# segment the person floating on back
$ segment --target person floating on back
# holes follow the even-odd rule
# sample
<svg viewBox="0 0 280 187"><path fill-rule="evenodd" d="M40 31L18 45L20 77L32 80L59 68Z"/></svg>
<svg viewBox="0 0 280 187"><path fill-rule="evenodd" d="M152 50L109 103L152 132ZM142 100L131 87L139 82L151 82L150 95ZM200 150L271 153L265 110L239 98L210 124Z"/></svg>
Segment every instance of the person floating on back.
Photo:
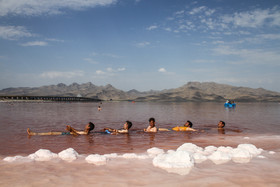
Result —
<svg viewBox="0 0 280 187"><path fill-rule="evenodd" d="M225 134L225 128L224 130L225 124L225 122L223 121L219 121L218 126L217 124L218 133L221 134Z"/></svg>
<svg viewBox="0 0 280 187"><path fill-rule="evenodd" d="M172 129L172 130L177 131L198 131L194 129L193 130L192 125L193 125L191 121L188 120L184 125L185 126L177 126L173 128Z"/></svg>
<svg viewBox="0 0 280 187"><path fill-rule="evenodd" d="M124 124L122 129L116 129L108 128L104 128L104 131L108 133L109 134L117 134L119 133L124 134L129 132L129 130L132 126L132 122L128 121L126 121L125 124Z"/></svg>
<svg viewBox="0 0 280 187"><path fill-rule="evenodd" d="M155 119L154 118L150 118L149 121L149 126L145 129L143 130L146 132L157 132L158 130L156 126L155 125Z"/></svg>
<svg viewBox="0 0 280 187"><path fill-rule="evenodd" d="M225 125L225 122L223 121L219 121L218 125L218 129L224 129Z"/></svg>
<svg viewBox="0 0 280 187"><path fill-rule="evenodd" d="M91 122L89 122L85 127L85 129L83 130L77 130L72 127L69 125L66 126L66 128L67 132L42 132L40 133L32 132L28 127L27 131L28 135L86 135L90 133L95 127L95 125Z"/></svg>

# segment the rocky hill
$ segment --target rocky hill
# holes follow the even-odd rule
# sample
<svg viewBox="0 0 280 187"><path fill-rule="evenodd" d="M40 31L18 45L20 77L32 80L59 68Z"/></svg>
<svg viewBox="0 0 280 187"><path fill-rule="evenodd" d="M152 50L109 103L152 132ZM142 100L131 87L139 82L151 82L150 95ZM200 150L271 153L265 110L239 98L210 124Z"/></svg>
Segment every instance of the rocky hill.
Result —
<svg viewBox="0 0 280 187"><path fill-rule="evenodd" d="M74 83L68 86L62 83L56 85L52 85L32 88L26 87L0 89L0 96L10 95L14 96L79 96L93 98L98 98L104 100L124 100L147 101L165 101L169 102L200 101L224 101L228 99L234 100L240 102L280 102L280 93L267 90L260 88L256 89L245 87L237 87L223 84L219 84L212 82L206 82L202 83L198 82L190 82L178 88L159 91L140 92L136 90L131 90L126 92L115 88L109 84L105 86L97 86L89 82L90 83L80 84Z"/></svg>
<svg viewBox="0 0 280 187"><path fill-rule="evenodd" d="M223 84L219 84L212 82L207 82L203 83L197 82L189 82L181 87L174 89L165 90L158 94L151 95L144 97L140 97L135 100L140 101L160 101L164 100L171 101L224 101L229 99L241 102L280 102L280 93L267 90L260 88L256 89L245 87L237 87Z"/></svg>
<svg viewBox="0 0 280 187"><path fill-rule="evenodd" d="M90 83L80 84L74 83L68 86L62 83L56 85L52 85L32 88L27 87L13 88L7 88L0 91L0 96L5 95L26 96L60 96L83 97L96 98L96 97L103 100L125 100L130 97L129 96L126 92L119 90L115 88L111 85L109 84L105 86L97 86L89 82Z"/></svg>

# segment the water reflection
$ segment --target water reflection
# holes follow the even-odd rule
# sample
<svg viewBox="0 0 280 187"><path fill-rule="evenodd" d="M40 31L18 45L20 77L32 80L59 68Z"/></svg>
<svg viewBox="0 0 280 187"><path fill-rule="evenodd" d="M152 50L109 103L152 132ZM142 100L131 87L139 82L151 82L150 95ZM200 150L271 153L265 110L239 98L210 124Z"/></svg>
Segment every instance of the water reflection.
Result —
<svg viewBox="0 0 280 187"><path fill-rule="evenodd" d="M156 143L154 141L155 137L155 133L151 132L152 133L147 133L149 137L149 145L152 146Z"/></svg>
<svg viewBox="0 0 280 187"><path fill-rule="evenodd" d="M6 142L0 149L0 155L11 155L21 153L32 153L42 148L49 149L56 152L72 147L79 152L102 153L121 152L125 152L131 148L138 151L144 150L150 147L171 147L187 142L194 142L197 137L208 137L219 134L224 135L238 135L245 132L252 134L264 133L279 134L280 130L279 120L280 104L261 104L257 103L243 104L239 104L237 109L225 109L221 107L221 103L150 103L139 103L133 104L125 102L104 102L102 105L102 112L96 110L96 103L16 103L16 107L4 103L0 103L0 131L1 133L0 142ZM75 137L71 135L27 137L26 129L29 128L37 132L45 132L49 130L59 131L64 129L64 124L70 125L82 130L88 121L93 121L96 126L93 133L87 136L83 135ZM158 127L169 129L177 124L183 124L186 120L190 120L194 123L194 127L199 132L173 132L144 133L142 130L148 126L147 119L151 116L155 117ZM134 123L133 124L130 134L112 135L96 133L109 125L113 128L120 128L120 122L129 119ZM219 120L225 121L226 125L224 130L217 130L216 125Z"/></svg>
<svg viewBox="0 0 280 187"><path fill-rule="evenodd" d="M125 136L126 144L130 145L131 143L131 137L130 133L123 134L124 138Z"/></svg>
<svg viewBox="0 0 280 187"><path fill-rule="evenodd" d="M86 140L86 142L88 142L90 144L94 144L94 138L92 134L90 135L86 135L84 136Z"/></svg>
<svg viewBox="0 0 280 187"><path fill-rule="evenodd" d="M225 134L225 129L219 129L218 127L218 134Z"/></svg>

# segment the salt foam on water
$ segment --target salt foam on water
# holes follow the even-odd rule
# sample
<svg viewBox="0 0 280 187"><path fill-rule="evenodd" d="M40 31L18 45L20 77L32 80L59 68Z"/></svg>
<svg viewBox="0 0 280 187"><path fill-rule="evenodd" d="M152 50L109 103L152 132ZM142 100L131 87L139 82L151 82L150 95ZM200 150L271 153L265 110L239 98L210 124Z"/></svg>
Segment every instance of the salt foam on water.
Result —
<svg viewBox="0 0 280 187"><path fill-rule="evenodd" d="M165 150L154 147L147 150L147 153L143 154L127 153L120 155L114 153L101 155L97 154L91 154L86 157L85 161L91 164L98 165L105 165L110 160L118 158L127 159L152 159L152 164L156 167L163 169L169 172L176 173L181 175L185 175L189 173L192 168L197 164L209 159L216 164L222 164L231 161L238 163L246 163L250 161L253 157L264 158L261 154L263 150L256 148L256 146L252 144L239 144L236 148L221 146L220 147L210 146L205 147L204 149L194 144L190 143L185 143L179 147L175 150L169 150L165 152ZM26 157L21 156L7 157L2 160L9 162L21 161L19 162L42 161L48 161L56 158L70 162L74 161L80 156L73 148L69 148L64 150L57 154L45 149L40 149L34 153ZM270 150L269 154L274 154L276 153Z"/></svg>
<svg viewBox="0 0 280 187"><path fill-rule="evenodd" d="M186 143L179 147L176 151L169 151L165 153L158 154L153 160L153 166L161 168L167 170L168 172L177 173L183 175L187 174L194 165L194 163L200 163L208 159L212 161L216 164L222 164L227 162L231 160L238 163L244 163L249 162L251 158L256 156L260 154L264 150L260 149L257 149L254 145L250 144L241 144L236 148L220 146L220 147L209 146L204 149L195 145L191 143Z"/></svg>
<svg viewBox="0 0 280 187"><path fill-rule="evenodd" d="M87 161L87 162L92 164L99 165L105 165L107 162L107 158L103 155L96 154L92 154L88 156L84 159Z"/></svg>
<svg viewBox="0 0 280 187"><path fill-rule="evenodd" d="M30 158L31 160L40 161L48 161L54 158L56 158L59 156L55 153L53 153L49 150L45 149L39 149L39 150L34 153L35 154L31 154L27 157Z"/></svg>
<svg viewBox="0 0 280 187"><path fill-rule="evenodd" d="M163 149L159 149L159 148L154 147L149 149L148 148L147 152L149 156L153 158L154 157L158 155L159 154L163 154L164 152L164 150Z"/></svg>
<svg viewBox="0 0 280 187"><path fill-rule="evenodd" d="M112 153L110 154L105 154L103 155L107 158L117 158L118 157L117 153Z"/></svg>
<svg viewBox="0 0 280 187"><path fill-rule="evenodd" d="M77 159L79 154L72 148L67 148L69 149L64 150L59 153L58 154L59 158L61 158L61 159L66 161L71 162Z"/></svg>
<svg viewBox="0 0 280 187"><path fill-rule="evenodd" d="M122 158L129 159L146 159L150 157L147 155L138 155L134 153L125 153L127 154L123 154L122 157Z"/></svg>
<svg viewBox="0 0 280 187"><path fill-rule="evenodd" d="M16 161L21 162L31 162L32 160L27 157L19 156L16 156L12 157L7 157L3 159L4 161L9 162L18 162Z"/></svg>
<svg viewBox="0 0 280 187"><path fill-rule="evenodd" d="M163 153L156 156L153 160L153 164L156 168L157 167L164 169L169 172L184 175L188 174L191 169L194 165L194 159L191 153L187 151L182 150L178 150L176 151L167 153Z"/></svg>
<svg viewBox="0 0 280 187"><path fill-rule="evenodd" d="M269 151L269 154L275 154L275 152L273 151Z"/></svg>

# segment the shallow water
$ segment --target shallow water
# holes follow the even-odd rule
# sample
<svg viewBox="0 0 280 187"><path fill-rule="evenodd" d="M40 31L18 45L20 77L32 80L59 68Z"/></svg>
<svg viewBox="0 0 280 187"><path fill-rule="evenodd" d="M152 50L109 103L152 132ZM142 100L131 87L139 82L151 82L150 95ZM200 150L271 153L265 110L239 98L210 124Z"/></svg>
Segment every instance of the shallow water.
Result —
<svg viewBox="0 0 280 187"><path fill-rule="evenodd" d="M236 109L225 109L222 103L141 103L119 102L104 102L101 106L103 111L97 111L98 103L0 103L0 156L1 160L6 157L19 155L26 156L42 148L57 153L70 147L75 149L80 155L116 153L120 154L127 153L145 153L148 148L157 147L165 150L176 149L184 143L188 142L204 147L211 145L218 146L230 146L235 147L242 143L249 143L265 150L263 154L266 158L253 158L250 163L240 164L230 162L220 165L213 164L210 160L195 165L188 175L183 176L165 171L152 165L151 159L140 160L130 159L117 159L109 160L105 166L96 166L81 160L70 163L63 161L56 161L23 163L19 162L11 163L0 161L0 186L87 186L93 184L100 186L180 186L188 185L193 186L220 186L224 185L235 186L249 186L256 185L277 186L280 182L278 178L280 171L280 132L280 105L276 103L237 103ZM28 136L25 129L29 128L35 132L64 131L65 123L81 130L89 120L95 124L94 132L87 136L62 135L58 136ZM197 132L172 132L144 133L143 129L148 126L149 117L154 117L158 127L170 129L177 125L183 125L186 120L192 121ZM129 134L111 135L99 133L104 127L121 128L126 120L132 121L133 125ZM226 125L224 133L215 129L219 120L225 121ZM268 154L268 151L274 151L276 154Z"/></svg>

